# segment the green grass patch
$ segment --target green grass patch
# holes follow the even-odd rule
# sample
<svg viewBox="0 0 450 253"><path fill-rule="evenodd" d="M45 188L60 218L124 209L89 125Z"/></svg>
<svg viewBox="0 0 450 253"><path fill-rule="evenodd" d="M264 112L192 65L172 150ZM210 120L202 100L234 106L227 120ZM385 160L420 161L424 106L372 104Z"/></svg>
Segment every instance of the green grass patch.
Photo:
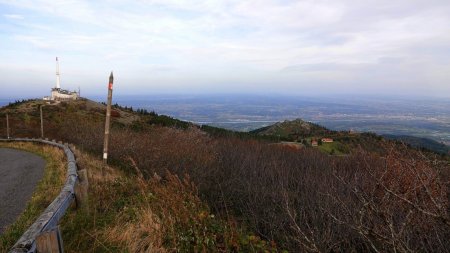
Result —
<svg viewBox="0 0 450 253"><path fill-rule="evenodd" d="M318 149L323 152L332 155L344 155L348 153L346 149L345 145L339 142L335 141L336 142L328 143L322 143L322 144L318 146Z"/></svg>

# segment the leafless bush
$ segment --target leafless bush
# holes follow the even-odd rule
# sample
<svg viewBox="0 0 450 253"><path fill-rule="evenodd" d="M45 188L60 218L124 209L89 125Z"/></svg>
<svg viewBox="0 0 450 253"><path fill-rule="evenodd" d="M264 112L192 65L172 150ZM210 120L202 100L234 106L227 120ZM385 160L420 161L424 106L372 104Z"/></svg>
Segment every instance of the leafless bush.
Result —
<svg viewBox="0 0 450 253"><path fill-rule="evenodd" d="M445 252L449 245L447 238L450 236L448 195L447 188L448 182L438 176L437 168L418 152L404 149L398 146L387 146L388 152L386 157L380 158L362 151L336 166L333 174L337 181L327 194L330 200L336 204L338 208L334 210L325 210L333 219L337 223L350 228L359 235L365 244L369 245L374 252L409 252L422 251ZM338 194L345 191L347 194Z"/></svg>
<svg viewBox="0 0 450 253"><path fill-rule="evenodd" d="M156 173L164 177L166 170L181 177L187 173L196 184L200 195L210 206L216 214L237 219L266 239L275 241L282 247L292 251L327 252L333 251L396 252L423 251L444 252L450 247L449 210L449 165L426 157L415 151L399 146L385 146L384 157L363 150L345 157L334 157L323 154L314 149L293 150L256 141L233 138L213 138L194 128L183 130L154 126L148 131L134 131L126 127L114 126L111 133L110 154L112 161L127 169L130 157L148 179ZM62 120L55 119L51 125L47 125L50 137L74 143L83 148L101 154L103 139L103 122L92 120L88 121L76 116Z"/></svg>
<svg viewBox="0 0 450 253"><path fill-rule="evenodd" d="M110 156L117 161L124 161L131 157L148 178L156 173L163 176L166 170L181 176L188 174L197 185L201 197L206 200L217 214L235 217L264 238L278 242L282 247L295 251L325 252L330 251L396 251L400 252L426 250L442 252L450 245L445 239L449 237L448 214L448 181L444 181L431 161L410 150L399 150L399 146L387 148L387 157L381 157L364 151L345 157L331 157L312 149L294 150L268 145L262 142L232 138L213 139L196 129L180 130L154 126L151 131L137 132L127 129L117 128L112 130ZM101 123L84 123L70 129L73 141L101 151L102 129ZM442 165L445 170L449 165Z"/></svg>

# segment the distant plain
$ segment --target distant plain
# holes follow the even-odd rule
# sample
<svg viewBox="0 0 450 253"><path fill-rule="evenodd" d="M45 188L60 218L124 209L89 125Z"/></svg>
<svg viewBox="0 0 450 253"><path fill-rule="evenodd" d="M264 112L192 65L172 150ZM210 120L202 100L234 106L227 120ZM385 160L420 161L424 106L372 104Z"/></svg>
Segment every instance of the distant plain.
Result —
<svg viewBox="0 0 450 253"><path fill-rule="evenodd" d="M349 98L345 96L325 97L301 97L279 96L238 95L162 95L158 96L124 96L116 98L114 102L136 108L141 108L200 124L204 124L242 131L249 131L281 121L299 118L319 124L334 130L350 130L360 132L373 132L379 134L407 135L427 138L450 145L450 100L433 98L423 99L384 97L357 97Z"/></svg>
<svg viewBox="0 0 450 253"><path fill-rule="evenodd" d="M171 116L178 119L240 131L248 131L262 127L281 121L299 118L319 124L333 130L338 130L362 132L373 132L379 134L405 135L428 138L450 146L450 99L440 98L406 98L366 96L350 96L308 97L277 95L231 95L169 95L129 96L117 95L113 98L113 102L125 106L144 109ZM11 101L7 99L0 99L0 106L4 105ZM90 98L98 101L104 101L105 99L99 96Z"/></svg>

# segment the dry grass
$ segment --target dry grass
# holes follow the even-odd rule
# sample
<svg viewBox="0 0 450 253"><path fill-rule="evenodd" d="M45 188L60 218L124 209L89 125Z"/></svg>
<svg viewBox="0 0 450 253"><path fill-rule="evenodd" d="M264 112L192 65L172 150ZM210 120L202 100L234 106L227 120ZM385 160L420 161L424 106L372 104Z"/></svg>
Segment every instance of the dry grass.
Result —
<svg viewBox="0 0 450 253"><path fill-rule="evenodd" d="M79 169L87 169L89 178L89 209L80 210L72 213L65 217L62 226L64 242L67 252L223 252L236 251L259 252L268 249L270 253L277 250L255 236L248 235L237 229L235 223L227 223L210 214L208 207L198 197L196 188L187 177L182 180L168 172L164 179L156 175L150 179L144 179L133 160L129 161L136 171L137 176L129 176L109 166L104 167L102 161L88 154L75 150Z"/></svg>
<svg viewBox="0 0 450 253"><path fill-rule="evenodd" d="M145 198L147 185L137 178L129 177L120 171L109 166L104 166L101 160L78 150L74 151L79 169L87 169L89 184L89 210L82 210L68 216L63 223L63 236L67 252L164 252L160 221L152 212Z"/></svg>
<svg viewBox="0 0 450 253"><path fill-rule="evenodd" d="M162 247L163 239L160 222L158 218L152 213L151 209L142 208L136 215L136 220L139 222L132 222L126 221L126 217L121 224L119 216L119 222L120 226L117 225L110 228L110 229L106 235L108 240L120 242L129 252L167 252L167 250Z"/></svg>

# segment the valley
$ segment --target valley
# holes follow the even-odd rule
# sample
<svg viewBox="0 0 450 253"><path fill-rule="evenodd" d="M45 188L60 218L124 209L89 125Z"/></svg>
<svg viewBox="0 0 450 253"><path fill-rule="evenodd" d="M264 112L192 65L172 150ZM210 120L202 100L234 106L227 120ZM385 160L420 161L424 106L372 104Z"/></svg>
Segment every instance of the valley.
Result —
<svg viewBox="0 0 450 253"><path fill-rule="evenodd" d="M162 96L131 97L123 96L117 97L116 102L168 115L181 119L199 124L204 124L239 131L248 131L273 124L281 121L301 118L324 126L330 129L340 131L373 132L379 134L403 135L428 138L450 146L450 101L445 99L422 99L418 100L393 98L366 98L353 99L341 97L300 97L278 96L236 95L166 95ZM100 102L102 98L97 98Z"/></svg>

